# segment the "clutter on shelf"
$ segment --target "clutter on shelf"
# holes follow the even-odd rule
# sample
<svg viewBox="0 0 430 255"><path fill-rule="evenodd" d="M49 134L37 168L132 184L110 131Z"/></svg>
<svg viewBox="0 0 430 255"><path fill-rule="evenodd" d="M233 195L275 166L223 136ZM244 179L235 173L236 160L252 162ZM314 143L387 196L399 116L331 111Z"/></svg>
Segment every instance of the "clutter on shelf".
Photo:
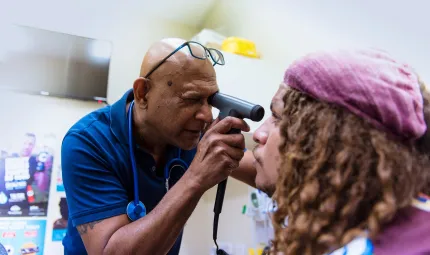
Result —
<svg viewBox="0 0 430 255"><path fill-rule="evenodd" d="M249 199L248 204L243 206L242 210L242 214L252 218L255 221L271 221L270 216L274 211L276 207L273 201L268 195L257 189L252 189Z"/></svg>
<svg viewBox="0 0 430 255"><path fill-rule="evenodd" d="M222 49L223 51L241 55L248 57L255 58L260 58L259 54L257 52L256 48L255 43L249 40L243 38L235 37L228 37L223 41L222 45Z"/></svg>
<svg viewBox="0 0 430 255"><path fill-rule="evenodd" d="M249 190L249 199L246 205L243 206L241 213L249 217L253 220L255 233L254 238L255 243L259 245L255 250L250 248L248 251L250 255L251 254L259 255L264 254L263 251L265 247L269 245L271 240L273 240L274 236L274 229L272 223L272 214L276 209L276 205L272 199L268 195L261 191L253 188Z"/></svg>
<svg viewBox="0 0 430 255"><path fill-rule="evenodd" d="M196 41L209 48L214 48L222 51L244 56L251 58L260 58L260 54L257 51L255 43L253 41L243 38L233 36L229 37L223 35L213 30L209 29L204 29L192 38L193 41Z"/></svg>

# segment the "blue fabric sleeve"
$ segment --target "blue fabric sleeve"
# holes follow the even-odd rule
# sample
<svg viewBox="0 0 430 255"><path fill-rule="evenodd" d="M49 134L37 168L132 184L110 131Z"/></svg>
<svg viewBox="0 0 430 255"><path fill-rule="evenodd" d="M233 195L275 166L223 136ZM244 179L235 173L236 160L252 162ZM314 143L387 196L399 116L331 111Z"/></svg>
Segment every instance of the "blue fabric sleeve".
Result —
<svg viewBox="0 0 430 255"><path fill-rule="evenodd" d="M113 166L106 161L108 157L102 155L102 150L96 142L79 133L69 133L63 140L61 153L62 165L62 174L69 211L69 215L74 226L119 215L126 213L126 207L128 203L128 199L126 191L112 169Z"/></svg>

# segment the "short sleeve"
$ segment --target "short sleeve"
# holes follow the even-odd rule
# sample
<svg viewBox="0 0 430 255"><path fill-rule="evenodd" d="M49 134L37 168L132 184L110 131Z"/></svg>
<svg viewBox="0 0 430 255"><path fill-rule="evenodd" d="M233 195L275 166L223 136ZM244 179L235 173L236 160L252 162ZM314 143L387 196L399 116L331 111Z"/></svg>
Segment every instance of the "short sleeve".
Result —
<svg viewBox="0 0 430 255"><path fill-rule="evenodd" d="M79 133L69 133L63 140L61 152L62 172L63 182L69 209L69 215L74 226L119 215L125 213L128 200L126 191L113 170L112 165L107 162L102 150L92 141L84 135Z"/></svg>

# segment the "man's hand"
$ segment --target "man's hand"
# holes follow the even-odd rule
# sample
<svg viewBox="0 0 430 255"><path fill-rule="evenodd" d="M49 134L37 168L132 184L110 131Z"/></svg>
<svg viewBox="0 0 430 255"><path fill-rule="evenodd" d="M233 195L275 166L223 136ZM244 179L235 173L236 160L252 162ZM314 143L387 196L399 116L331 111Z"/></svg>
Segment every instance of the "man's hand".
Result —
<svg viewBox="0 0 430 255"><path fill-rule="evenodd" d="M217 119L212 123L199 143L196 156L183 178L190 178L201 188L203 192L209 189L222 181L228 177L234 169L238 167L240 161L244 155L245 142L243 134L227 134L233 128L248 132L250 128L245 121L237 118L227 117L222 120Z"/></svg>

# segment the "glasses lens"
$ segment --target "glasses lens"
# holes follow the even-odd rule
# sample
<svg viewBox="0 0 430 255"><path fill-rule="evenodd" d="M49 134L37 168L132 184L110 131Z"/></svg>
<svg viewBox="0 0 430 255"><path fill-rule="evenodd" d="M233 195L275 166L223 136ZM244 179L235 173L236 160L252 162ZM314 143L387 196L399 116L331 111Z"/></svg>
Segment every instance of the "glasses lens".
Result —
<svg viewBox="0 0 430 255"><path fill-rule="evenodd" d="M192 55L196 58L202 59L206 59L207 57L207 53L204 47L200 44L192 42L189 43L189 48Z"/></svg>
<svg viewBox="0 0 430 255"><path fill-rule="evenodd" d="M215 49L212 48L210 49L209 50L216 64L220 65L224 65L225 63L223 55L221 52Z"/></svg>

